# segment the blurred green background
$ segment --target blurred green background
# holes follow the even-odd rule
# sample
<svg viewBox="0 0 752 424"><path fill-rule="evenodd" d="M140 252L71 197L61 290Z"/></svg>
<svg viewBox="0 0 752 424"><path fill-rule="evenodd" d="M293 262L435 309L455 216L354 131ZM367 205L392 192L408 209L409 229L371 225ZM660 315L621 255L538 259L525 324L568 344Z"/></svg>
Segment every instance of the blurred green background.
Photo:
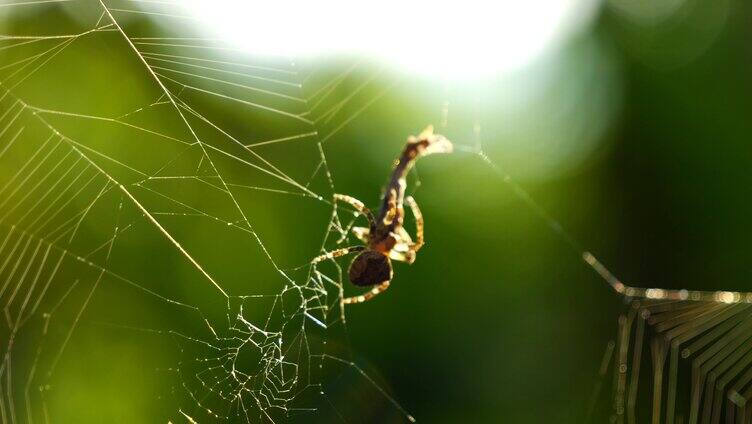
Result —
<svg viewBox="0 0 752 424"><path fill-rule="evenodd" d="M0 7L0 128L0 213L4 246L0 251L1 299L10 312L0 336L5 352L2 421L121 422L212 421L215 413L243 423L223 362L211 358L238 355L238 366L252 374L277 354L244 345L232 353L238 337L261 338L266 349L282 338L286 360L298 366L299 381L280 390L289 410L268 407L270 416L253 409L267 401L241 391L254 422L405 422L405 416L380 392L381 388L421 422L583 423L603 352L616 333L616 320L625 305L580 259L579 253L472 151L480 145L494 163L506 171L586 249L596 254L622 281L639 286L749 291L751 151L750 7L746 2L685 0L664 3L615 0L601 4L592 22L522 69L460 81L407 74L374 60L340 56L297 61L250 57L212 47L185 48L169 37L189 31L191 22L122 11L131 6L107 2L120 26L136 42L130 46L97 2L81 1ZM406 140L430 123L460 146L456 154L422 159L408 183L425 216L427 244L413 265L397 264L391 290L371 302L346 308L346 326L341 323L336 284L323 283L328 293L302 290L313 314L330 327L326 332L292 306L301 304L293 283L311 286L306 268L293 270L318 254L332 216L332 187L375 208L393 161ZM202 266L232 299L228 302L118 186L122 184ZM244 149L227 136L248 144L310 132L319 135ZM244 318L267 331L231 330L241 303ZM31 275L49 276L59 255L62 265L44 294ZM53 128L66 136L55 149L44 144ZM78 34L98 26L101 30L75 38L38 38L42 35ZM320 267L325 276L340 282L331 263ZM609 408L609 376L599 403ZM323 247L331 250L340 234L333 231ZM165 96L156 78L175 96L177 107ZM40 259L51 242L50 264ZM149 74L141 57L158 71ZM267 363L273 374L288 372ZM344 279L346 296L355 291Z"/></svg>

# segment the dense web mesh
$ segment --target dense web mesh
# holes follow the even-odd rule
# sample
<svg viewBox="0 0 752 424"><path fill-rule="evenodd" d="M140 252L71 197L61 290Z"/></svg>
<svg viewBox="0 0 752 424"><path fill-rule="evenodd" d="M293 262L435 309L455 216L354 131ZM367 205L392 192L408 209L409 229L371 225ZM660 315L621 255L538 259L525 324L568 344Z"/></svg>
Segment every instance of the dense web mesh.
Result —
<svg viewBox="0 0 752 424"><path fill-rule="evenodd" d="M342 267L332 260L315 267L306 265L316 254L352 243L348 231L361 216L330 201L336 189L325 144L398 82L387 71L359 60L338 59L324 68L288 60L253 57L194 31L193 20L170 2L49 0L0 4L0 12L19 24L0 30L0 297L5 323L1 328L0 422L68 421L58 395L71 387L71 375L117 372L89 369L102 345L137 337L140 351L130 352L137 364L120 378L151 378L164 421L283 422L322 416L349 422L362 411L364 400L347 398L345 385L358 385L359 393L370 391L402 419L413 420L386 388L353 360L338 336L346 331ZM491 167L511 190L562 237L619 295L632 302L619 321L618 338L608 346L600 371L603 378L613 372L612 392L596 387L589 413L603 412L618 422L636 422L638 401L651 405L643 413L659 421L750 422L746 403L752 395L749 293L646 289L625 285L579 244L482 150L480 118L476 112L468 135L457 147ZM35 13L49 14L60 24L54 28L37 27ZM448 125L449 100L438 103L440 127ZM77 356L66 355L75 346Z"/></svg>
<svg viewBox="0 0 752 424"><path fill-rule="evenodd" d="M175 402L175 411L166 418L202 422L211 419L257 422L309 414L328 401L320 378L330 367L341 367L355 373L405 417L407 413L344 353L326 347L327 333L344 328L342 273L336 263L300 267L321 251L347 241L347 230L358 216L331 203L334 185L322 144L380 96L367 88L382 75L361 70L359 61L328 69L306 69L289 60L257 60L212 40L190 34L190 18L176 14L177 7L164 2L120 2L62 1L2 4L0 11L22 23L16 28L2 28L0 80L0 195L2 302L5 317L0 410L3 423L57 419L56 391L68 389L59 369L73 338L83 317L92 314L110 331L154 335L154 343L174 352L175 362L143 359L142 367L161 370L174 384L157 395ZM39 7L56 17L59 28L38 28L23 15ZM112 307L136 297L138 311ZM260 233L255 228L270 228L269 221L278 222L279 234ZM132 70L132 79L110 80L125 68ZM298 233L316 227L317 237L299 238ZM65 75L70 79L57 84L54 75Z"/></svg>

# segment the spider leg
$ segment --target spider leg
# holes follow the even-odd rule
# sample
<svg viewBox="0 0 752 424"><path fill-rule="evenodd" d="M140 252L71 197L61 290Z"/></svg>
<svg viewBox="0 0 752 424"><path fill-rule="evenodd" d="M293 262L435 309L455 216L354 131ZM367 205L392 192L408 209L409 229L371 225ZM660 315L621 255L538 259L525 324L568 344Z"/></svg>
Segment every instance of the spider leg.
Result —
<svg viewBox="0 0 752 424"><path fill-rule="evenodd" d="M389 252L389 258L393 260L407 263L411 264L415 261L416 255L415 250L409 250L413 248L411 244L406 251L400 251L393 249Z"/></svg>
<svg viewBox="0 0 752 424"><path fill-rule="evenodd" d="M388 194L386 205L386 212L382 214L384 215L382 221L384 225L391 225L394 221L394 219L403 216L400 214L401 206L398 206L397 197L397 192L395 189L391 189Z"/></svg>
<svg viewBox="0 0 752 424"><path fill-rule="evenodd" d="M404 262L410 264L414 262L416 255L415 251L413 249L414 244L409 234L405 229L406 228L400 226L400 227L396 229L396 233L392 233L392 237L394 237L396 241L394 245L387 254L392 260Z"/></svg>
<svg viewBox="0 0 752 424"><path fill-rule="evenodd" d="M352 246L350 247L342 248L327 252L314 258L311 262L311 264L316 264L322 261L339 257L352 253L360 252L366 249L364 246Z"/></svg>
<svg viewBox="0 0 752 424"><path fill-rule="evenodd" d="M353 197L347 195L339 194L335 193L333 197L335 202L337 201L341 201L350 205L354 208L359 212L366 216L371 226L376 222L372 213L364 204L364 203Z"/></svg>
<svg viewBox="0 0 752 424"><path fill-rule="evenodd" d="M342 301L343 304L353 304L366 302L381 293L385 291L390 285L390 281L386 281L374 287L367 292L361 295L345 298Z"/></svg>
<svg viewBox="0 0 752 424"><path fill-rule="evenodd" d="M370 234L370 230L369 228L361 227L353 227L351 231L355 236L365 244L367 244L369 240Z"/></svg>
<svg viewBox="0 0 752 424"><path fill-rule="evenodd" d="M424 238L424 221L423 216L416 202L412 196L407 196L405 200L410 208L412 212L416 222L416 239L415 243L411 246L410 250L416 253L422 248L425 243Z"/></svg>

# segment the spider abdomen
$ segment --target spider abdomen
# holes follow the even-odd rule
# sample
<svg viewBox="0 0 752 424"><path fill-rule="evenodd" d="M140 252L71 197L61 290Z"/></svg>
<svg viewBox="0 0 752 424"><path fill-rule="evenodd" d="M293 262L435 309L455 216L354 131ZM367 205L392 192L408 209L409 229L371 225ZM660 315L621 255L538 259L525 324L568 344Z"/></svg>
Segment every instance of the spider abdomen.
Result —
<svg viewBox="0 0 752 424"><path fill-rule="evenodd" d="M386 255L374 250L365 250L354 259L349 268L348 275L351 282L358 286L371 286L391 280L393 275L391 261Z"/></svg>

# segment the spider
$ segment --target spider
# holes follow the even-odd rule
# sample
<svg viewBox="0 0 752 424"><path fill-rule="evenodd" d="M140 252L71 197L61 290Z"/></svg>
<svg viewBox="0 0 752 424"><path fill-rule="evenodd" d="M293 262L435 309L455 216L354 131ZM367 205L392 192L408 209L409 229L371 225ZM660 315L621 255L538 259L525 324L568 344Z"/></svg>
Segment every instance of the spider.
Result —
<svg viewBox="0 0 752 424"><path fill-rule="evenodd" d="M354 253L358 253L350 265L348 275L350 281L358 287L372 287L369 291L360 295L343 299L341 303L348 304L361 303L371 299L388 288L393 277L392 260L413 263L417 253L424 244L424 223L422 214L415 200L410 196L405 197L406 176L418 158L433 153L450 153L453 149L452 143L442 135L434 134L432 125L428 127L417 136L408 137L406 146L395 162L394 168L383 196L380 212L377 218L361 201L350 196L334 193L333 200L349 204L368 219L369 227L355 227L351 230L357 238L362 241L363 245L337 249L318 256L312 260L312 264ZM416 221L416 238L414 242L403 226L404 218L404 202L408 205Z"/></svg>

